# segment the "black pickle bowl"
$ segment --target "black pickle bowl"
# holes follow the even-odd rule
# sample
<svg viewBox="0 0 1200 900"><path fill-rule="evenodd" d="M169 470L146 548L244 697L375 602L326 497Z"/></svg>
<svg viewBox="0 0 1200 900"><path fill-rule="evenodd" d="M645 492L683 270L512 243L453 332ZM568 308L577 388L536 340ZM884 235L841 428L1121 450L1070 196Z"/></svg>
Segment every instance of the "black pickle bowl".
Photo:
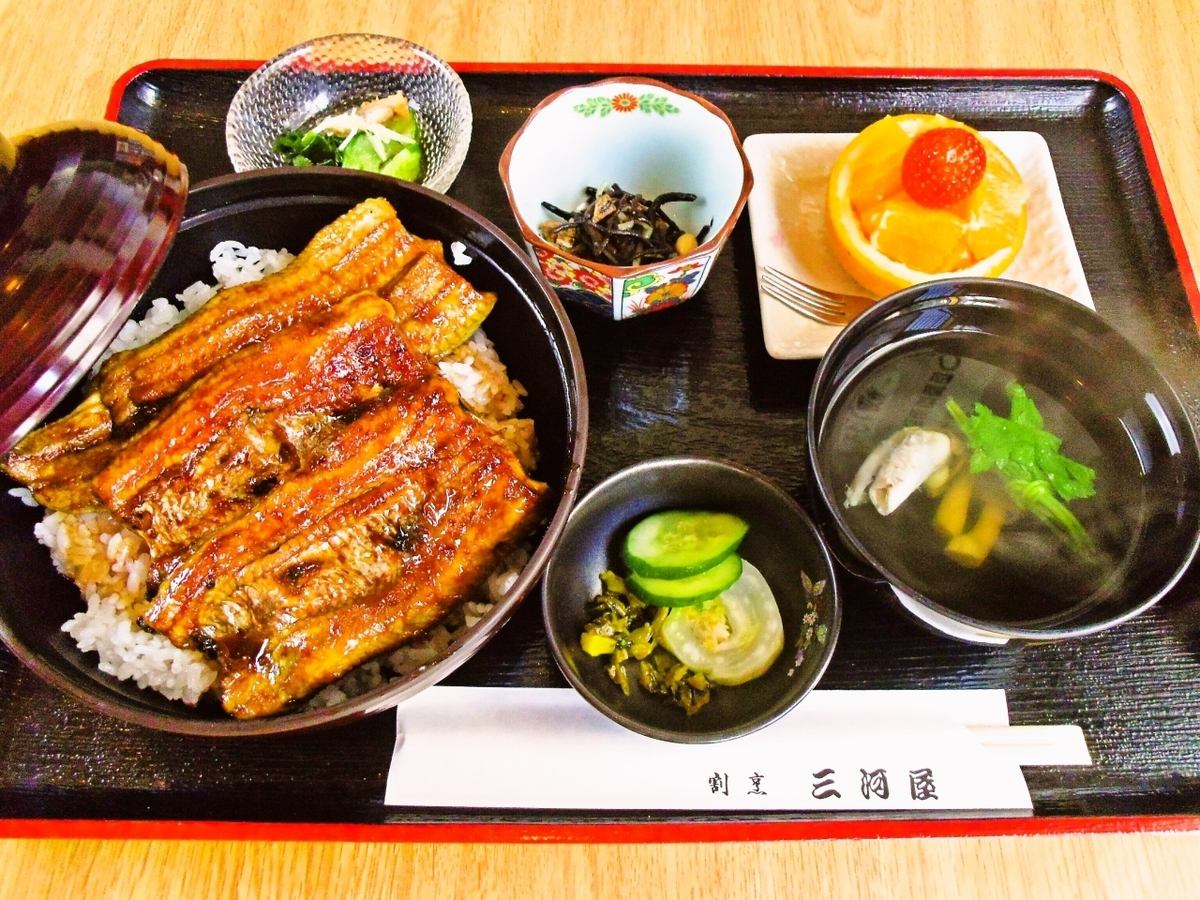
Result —
<svg viewBox="0 0 1200 900"><path fill-rule="evenodd" d="M756 472L730 463L689 456L648 460L619 471L592 489L573 511L543 579L543 616L550 647L562 674L591 705L617 723L651 738L684 743L710 743L738 737L762 728L787 713L815 687L831 659L840 628L841 604L831 558L818 529L791 497ZM600 590L599 574L608 568L624 575L620 548L627 531L643 517L656 511L689 508L728 512L743 517L751 527L738 552L764 574L779 607L785 632L783 651L765 674L740 686L713 686L710 702L692 715L641 688L631 667L631 691L627 697L605 672L606 660L589 656L579 647L589 602ZM825 581L825 588L811 603L816 621L803 621L810 604L801 573L815 583ZM814 636L819 628L825 639Z"/></svg>
<svg viewBox="0 0 1200 900"><path fill-rule="evenodd" d="M1176 584L1195 557L1200 540L1200 460L1194 428L1176 394L1150 361L1092 310L1043 288L997 279L949 279L908 288L880 301L838 335L818 368L810 399L807 424L808 459L819 515L838 561L858 576L888 583L902 608L927 625L950 636L986 643L1071 639L1113 627L1147 610ZM872 447L904 425L926 425L955 433L944 404L952 397L969 413L980 399L999 415L1008 416L1007 384L1024 384L1067 454L1096 469L1095 497L1070 504L1095 541L1096 550L1082 555L1029 514L1009 518L990 557L978 569L963 568L950 560L929 516L934 502L917 493L885 519L869 503L848 509L843 502L848 484Z"/></svg>
<svg viewBox="0 0 1200 900"><path fill-rule="evenodd" d="M511 373L528 388L525 413L536 420L540 459L535 475L549 484L544 523L533 536L531 559L504 599L437 658L419 670L332 707L295 710L259 720L232 720L209 697L193 708L99 672L94 654L80 652L60 626L83 607L78 588L54 571L48 551L34 540L33 527L42 514L5 495L11 484L0 475L0 636L17 657L38 675L94 710L152 728L211 737L265 735L306 730L377 713L444 679L499 631L537 580L561 534L578 489L586 444L587 398L581 357L572 328L556 296L542 281L522 251L494 225L464 205L421 187L371 173L319 169L258 171L218 178L197 186L187 200L186 215L163 266L133 315L143 315L151 297L172 297L197 280L212 281L208 253L219 241L234 240L255 246L300 251L316 231L365 198L384 197L394 204L407 228L423 238L463 242L472 261L460 271L479 289L496 292L499 301L484 326ZM53 415L69 410L74 394Z"/></svg>

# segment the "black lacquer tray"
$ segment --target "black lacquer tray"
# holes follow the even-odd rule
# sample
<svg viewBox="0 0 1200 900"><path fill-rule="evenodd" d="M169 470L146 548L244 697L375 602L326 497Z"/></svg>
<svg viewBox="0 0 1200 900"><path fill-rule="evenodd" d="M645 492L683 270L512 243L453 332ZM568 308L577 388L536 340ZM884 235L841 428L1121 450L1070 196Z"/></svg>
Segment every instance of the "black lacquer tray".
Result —
<svg viewBox="0 0 1200 900"><path fill-rule="evenodd" d="M881 820L744 815L388 809L382 803L395 723L389 714L337 729L267 740L215 742L154 732L97 716L40 682L0 649L0 834L307 837L422 840L676 840L858 835L945 834L1200 827L1200 580L1193 570L1165 601L1137 620L1105 634L1062 644L993 648L970 646L932 635L902 616L877 587L846 578L844 629L823 689L1004 688L1014 724L1074 723L1083 727L1096 764L1088 768L1027 769L1035 810L1033 819ZM1200 302L1138 102L1129 89L1099 72L954 72L657 68L649 73L707 97L729 114L742 137L759 132L855 131L889 111L938 111L985 129L1038 131L1048 143L1096 307L1173 379L1194 419L1200 411L1200 340L1193 312ZM762 471L807 506L803 416L816 362L773 361L763 347L749 226L744 217L701 294L677 309L617 324L571 309L586 363L592 416L584 490L621 467L654 455L685 454L726 457ZM172 60L149 63L128 72L115 86L108 116L145 131L184 158L194 182L230 171L224 144L224 110L253 63ZM500 151L534 104L555 89L616 73L648 73L643 67L462 65L476 116L471 151L451 194L517 235L496 170ZM564 686L546 648L536 592L497 638L452 677L450 684Z"/></svg>

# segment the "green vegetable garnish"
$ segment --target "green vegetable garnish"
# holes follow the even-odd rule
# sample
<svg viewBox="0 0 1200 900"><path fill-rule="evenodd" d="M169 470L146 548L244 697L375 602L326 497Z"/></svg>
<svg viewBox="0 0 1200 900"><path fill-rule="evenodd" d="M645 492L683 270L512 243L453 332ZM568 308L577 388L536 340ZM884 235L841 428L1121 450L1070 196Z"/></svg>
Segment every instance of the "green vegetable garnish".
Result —
<svg viewBox="0 0 1200 900"><path fill-rule="evenodd" d="M362 171L377 172L410 181L418 180L421 173L422 159L420 147L416 143L382 140L367 132L357 132L345 144L340 163L343 167ZM388 123L389 128L397 124L396 130L401 127L415 126L415 119L410 116L403 120L395 119ZM414 140L415 136L398 130Z"/></svg>
<svg viewBox="0 0 1200 900"><path fill-rule="evenodd" d="M635 573L629 576L627 583L630 589L645 602L658 607L676 607L693 605L720 595L741 577L744 564L738 554L730 554L714 566L695 575L673 579L644 577Z"/></svg>
<svg viewBox="0 0 1200 900"><path fill-rule="evenodd" d="M327 118L312 129L297 129L280 135L271 146L288 164L296 166L329 165L383 174L409 181L418 181L422 177L424 164L420 123L404 101L394 116L380 124L378 119L368 120L359 113L344 114Z"/></svg>
<svg viewBox="0 0 1200 900"><path fill-rule="evenodd" d="M698 574L718 564L737 549L748 530L748 524L739 517L726 513L691 510L670 510L653 514L641 520L630 530L623 547L624 560L633 572L644 577L663 578L679 578Z"/></svg>
<svg viewBox="0 0 1200 900"><path fill-rule="evenodd" d="M338 148L342 140L336 136L317 131L298 129L279 136L272 145L274 151L280 154L290 165L299 166L324 165L342 165L342 151Z"/></svg>
<svg viewBox="0 0 1200 900"><path fill-rule="evenodd" d="M581 649L590 656L607 657L606 673L626 695L630 694L633 684L626 666L636 664L637 680L645 689L684 709L691 716L707 703L710 697L708 678L694 671L659 647L658 633L668 613L667 609L647 605L628 589L624 581L614 572L607 570L600 574L601 593L592 599L587 609L590 620L585 626L580 638Z"/></svg>
<svg viewBox="0 0 1200 900"><path fill-rule="evenodd" d="M1067 537L1077 550L1091 550L1095 543L1078 519L1067 507L1068 502L1092 497L1095 493L1095 470L1060 453L1061 440L1044 428L1044 420L1033 401L1020 384L1012 383L1006 388L1012 407L1008 418L998 416L982 403L977 402L970 417L952 398L946 404L946 409L967 438L971 448L970 471L977 474L994 469L1002 476L1015 503Z"/></svg>

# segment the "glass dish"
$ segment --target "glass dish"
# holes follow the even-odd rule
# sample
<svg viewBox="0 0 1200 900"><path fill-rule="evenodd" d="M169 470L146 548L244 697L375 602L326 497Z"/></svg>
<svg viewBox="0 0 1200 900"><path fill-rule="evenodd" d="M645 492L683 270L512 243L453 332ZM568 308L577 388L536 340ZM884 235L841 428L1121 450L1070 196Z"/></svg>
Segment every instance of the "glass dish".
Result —
<svg viewBox="0 0 1200 900"><path fill-rule="evenodd" d="M344 34L321 37L290 48L255 71L236 93L226 117L226 147L235 172L286 166L284 159L271 148L275 139L286 132L315 124L326 116L347 112L365 101L403 92L408 98L422 129L421 141L424 158L423 186L445 194L463 165L471 139L473 117L468 94L460 78L445 61L424 48L401 38L369 34Z"/></svg>

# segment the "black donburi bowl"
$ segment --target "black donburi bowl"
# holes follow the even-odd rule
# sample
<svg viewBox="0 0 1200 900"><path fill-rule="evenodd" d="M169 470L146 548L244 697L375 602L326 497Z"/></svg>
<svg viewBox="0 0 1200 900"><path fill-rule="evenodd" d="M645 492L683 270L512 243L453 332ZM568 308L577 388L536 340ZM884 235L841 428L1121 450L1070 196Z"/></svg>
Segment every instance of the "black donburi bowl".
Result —
<svg viewBox="0 0 1200 900"><path fill-rule="evenodd" d="M333 707L295 711L260 720L234 721L209 701L192 708L99 672L94 654L81 653L59 627L82 607L78 589L54 571L47 551L35 541L32 528L42 513L25 507L0 489L0 635L12 651L40 676L98 711L150 727L208 736L249 736L302 730L379 712L439 681L477 652L506 622L537 579L559 537L577 492L586 446L587 414L584 372L576 338L561 305L514 243L486 219L459 203L425 189L382 176L332 169L258 171L220 178L199 185L187 200L186 216L165 263L145 297L173 296L197 280L212 281L208 253L219 241L234 240L256 246L300 251L316 231L362 200L381 196L393 203L406 227L421 237L465 244L471 263L455 267L478 288L498 294L496 307L484 325L511 374L527 387L526 413L536 420L541 462L535 474L549 484L544 525L534 534L531 561L505 598L440 656L421 670ZM144 315L149 300L143 300L134 316Z"/></svg>
<svg viewBox="0 0 1200 900"><path fill-rule="evenodd" d="M715 742L745 735L778 719L803 699L819 681L831 658L840 628L841 608L832 562L817 528L791 497L757 473L734 464L699 458L678 457L647 460L618 472L591 490L572 513L543 580L543 616L551 650L565 677L592 706L626 728L657 739L688 743ZM600 591L599 574L606 569L624 572L619 549L628 530L650 512L679 508L708 509L736 514L751 525L739 553L763 573L780 608L786 638L781 655L763 676L740 686L714 686L711 702L691 716L634 685L627 697L605 672L605 660L588 656L579 648L588 602ZM804 586L804 575L822 591L810 598Z"/></svg>

